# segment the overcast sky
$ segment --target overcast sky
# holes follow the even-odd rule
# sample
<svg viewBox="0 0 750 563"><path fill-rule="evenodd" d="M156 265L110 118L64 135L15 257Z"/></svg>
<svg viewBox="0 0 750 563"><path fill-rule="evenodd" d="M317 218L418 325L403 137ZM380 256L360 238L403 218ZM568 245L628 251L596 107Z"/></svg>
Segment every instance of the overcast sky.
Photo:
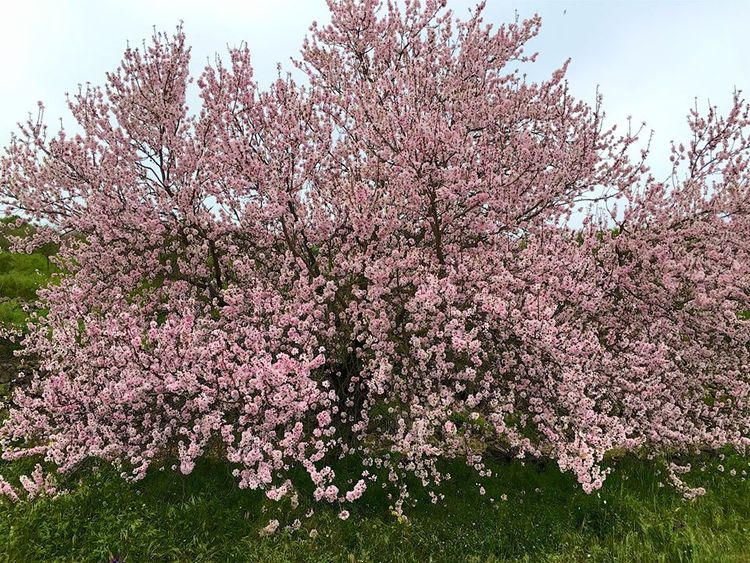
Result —
<svg viewBox="0 0 750 563"><path fill-rule="evenodd" d="M568 57L573 58L568 77L574 95L593 102L597 84L604 96L604 106L612 122L624 123L628 114L655 130L653 167L658 172L666 169L663 163L668 140L685 138L685 116L696 97L704 107L708 100L726 108L736 87L750 94L750 54L747 47L747 23L750 19L750 0L489 0L485 20L496 23L511 21L516 11L522 17L538 13L544 18L541 34L529 47L540 52L539 62L528 69L530 78L544 78ZM154 28L171 31L181 19L193 50L193 68L197 73L209 57L245 40L250 46L258 79L265 84L275 78L277 61L287 66L289 58L296 55L311 21L327 21L326 0L29 0L3 2L0 32L0 144L4 145L17 122L36 109L37 99L45 102L49 124L61 117L69 124L63 93L75 91L78 83L102 83L105 72L116 67L126 43L139 44ZM465 14L475 0L448 0L458 14Z"/></svg>

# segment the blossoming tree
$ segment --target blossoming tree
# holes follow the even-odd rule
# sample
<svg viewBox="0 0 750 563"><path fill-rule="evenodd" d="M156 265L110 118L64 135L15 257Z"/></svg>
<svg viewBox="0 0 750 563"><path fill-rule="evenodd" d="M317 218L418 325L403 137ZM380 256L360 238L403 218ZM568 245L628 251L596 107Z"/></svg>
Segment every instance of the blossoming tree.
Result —
<svg viewBox="0 0 750 563"><path fill-rule="evenodd" d="M181 29L172 37L157 33L144 49L129 49L104 86L82 88L68 103L80 131L50 134L41 119L27 122L0 160L0 192L6 208L41 226L27 246L54 240L63 274L38 294L47 314L32 316L22 351L40 358L30 386L16 390L0 434L4 458L35 456L65 472L91 457L113 462L127 478L142 478L151 465L175 457L186 474L200 456L221 455L234 466L242 487L263 488L272 499L292 492L288 469L301 464L316 486L315 499L351 503L381 477L405 499L404 476L414 474L429 488L445 479L436 462L458 456L488 477L484 459L490 453L549 458L573 473L587 492L600 487L608 471L604 456L611 451L685 452L729 446L744 449L750 437L750 329L741 314L750 307L749 108L737 95L729 115L691 113L692 140L673 147L671 179L659 182L632 155L637 135L606 129L601 111L571 97L562 67L542 83L529 83L517 70L534 61L522 48L539 30L538 18L497 28L484 24L481 7L461 22L439 0L409 1L403 9L374 0L330 0L331 24L312 27L297 65L304 84L282 76L265 91L255 82L247 48L231 49L228 60L206 67L196 82L203 105L194 113L186 105L190 52ZM330 461L347 455L362 462L361 480L350 486L338 479ZM572 229L568 219L582 205L587 211L581 228ZM605 220L594 209L612 211Z"/></svg>

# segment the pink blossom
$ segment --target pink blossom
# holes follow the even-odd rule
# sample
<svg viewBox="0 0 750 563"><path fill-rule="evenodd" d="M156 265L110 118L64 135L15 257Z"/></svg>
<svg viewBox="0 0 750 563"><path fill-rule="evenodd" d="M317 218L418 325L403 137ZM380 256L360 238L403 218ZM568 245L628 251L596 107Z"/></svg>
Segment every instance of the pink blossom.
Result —
<svg viewBox="0 0 750 563"><path fill-rule="evenodd" d="M503 26L486 26L479 10L462 21L436 0L379 7L375 1L332 0L330 24L312 27L297 66L305 85L285 75L266 88L255 82L248 47L235 48L197 77L201 107L188 108L190 53L183 31L156 34L144 49L130 48L102 87L82 87L68 103L79 134L48 130L42 115L25 123L0 158L0 204L39 227L33 237L13 242L19 252L52 241L61 247L53 259L65 273L37 293L41 314L32 314L27 334L0 333L21 343L21 354L40 359L28 386L18 389L0 432L3 459L38 456L63 473L93 458L112 463L135 481L174 452L179 460L172 469L190 473L199 459L221 452L243 488L261 489L276 500L286 496L290 467L304 467L314 485L314 500L338 503L362 498L367 478L388 491L399 513L408 497L407 475L431 488L450 480L439 461L461 457L484 478L486 453L501 449L521 458L546 457L573 474L587 493L599 489L612 469L603 462L609 451L683 452L750 446L750 322L743 317L750 304L750 107L738 94L725 117L713 107L689 113L690 142L672 147L672 175L665 183L649 174L637 130L620 135L606 127L599 98L593 106L573 98L565 80L566 64L538 83L514 71L534 62L523 48L540 31L539 17ZM352 487L335 474L331 461L343 458L364 462L362 478ZM20 481L30 497L45 488L40 469ZM694 494L674 469L667 476L676 488ZM569 221L577 208L583 208L580 227ZM12 498L14 489L0 479L0 492Z"/></svg>

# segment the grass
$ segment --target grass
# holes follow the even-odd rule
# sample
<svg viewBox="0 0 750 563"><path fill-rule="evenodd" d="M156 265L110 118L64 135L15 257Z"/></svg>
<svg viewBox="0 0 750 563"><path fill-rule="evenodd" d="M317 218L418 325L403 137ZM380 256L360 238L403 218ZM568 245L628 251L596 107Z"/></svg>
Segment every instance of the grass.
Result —
<svg viewBox="0 0 750 563"><path fill-rule="evenodd" d="M25 329L28 317L26 307L33 306L38 289L49 281L51 273L58 270L50 263L49 257L57 250L53 244L43 245L30 254L22 254L10 252L11 240L15 237L29 236L35 229L29 225L16 226L14 217L0 218L0 328ZM13 353L17 345L0 336L0 399L6 396L10 390L9 382L14 376L16 361Z"/></svg>
<svg viewBox="0 0 750 563"><path fill-rule="evenodd" d="M38 288L46 283L48 279L48 266L46 257L40 254L17 254L4 251L0 251L0 323L7 323L22 326L27 318L22 308L23 303L33 301Z"/></svg>
<svg viewBox="0 0 750 563"><path fill-rule="evenodd" d="M46 258L39 254L22 255L5 252L0 252L0 295L8 299L31 300L35 297L37 288L45 283L47 279L47 267Z"/></svg>
<svg viewBox="0 0 750 563"><path fill-rule="evenodd" d="M336 508L317 503L313 517L303 517L310 507L303 504L294 512L288 504L266 501L260 493L238 489L227 465L204 460L189 477L155 469L139 484L129 485L119 479L111 468L79 473L67 478L74 486L70 493L57 498L5 506L0 513L0 561L105 561L112 555L123 561L244 561L277 562L296 561L447 562L547 561L552 562L599 561L700 561L711 562L750 561L750 483L740 475L749 466L746 459L735 457L725 460L726 472L697 471L693 479L707 486L708 494L694 501L685 501L671 488L661 486L654 464L626 457L599 493L588 495L550 464L495 463L496 476L485 481L486 497L479 496L475 475L457 462L452 469L453 478L440 505L422 502L407 511L408 522L399 523L389 509L389 501L382 492L369 490L362 502L354 505L349 521L338 520ZM298 517L303 523L298 531L282 531L263 539L258 532L272 518L278 518L284 527ZM31 468L17 462L0 467L6 477ZM313 540L308 533L314 528L318 534Z"/></svg>
<svg viewBox="0 0 750 563"><path fill-rule="evenodd" d="M6 327L24 328L29 315L23 306L32 305L36 296L37 289L48 281L50 272L50 266L47 257L41 253L29 254L15 254L2 249L6 247L3 238L3 225L0 221L0 328ZM8 382L13 376L15 361L12 351L18 347L4 338L0 337L0 398L4 397L9 391Z"/></svg>
<svg viewBox="0 0 750 563"><path fill-rule="evenodd" d="M13 253L9 251L12 238L28 236L35 230L31 225L15 226L15 217L0 218L0 324L9 324L21 326L25 323L27 317L21 305L35 300L37 289L48 281L51 272L56 270L49 260L50 255L54 254L56 247L51 244L40 246L34 253L28 254Z"/></svg>

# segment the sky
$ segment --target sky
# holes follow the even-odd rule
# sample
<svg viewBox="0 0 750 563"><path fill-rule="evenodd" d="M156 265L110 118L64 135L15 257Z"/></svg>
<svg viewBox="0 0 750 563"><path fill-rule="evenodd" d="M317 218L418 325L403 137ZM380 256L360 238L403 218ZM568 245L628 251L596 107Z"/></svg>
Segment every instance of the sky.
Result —
<svg viewBox="0 0 750 563"><path fill-rule="evenodd" d="M654 130L651 165L657 175L666 171L669 141L687 138L686 115L697 99L700 108L712 103L727 109L735 87L750 95L750 53L747 46L746 29L750 16L750 0L488 0L485 21L498 24L539 13L543 21L541 34L529 44L529 49L540 53L538 62L527 69L530 80L544 79L570 56L572 60L567 76L572 94L592 104L598 86L609 122L625 126L628 116ZM155 29L171 31L181 20L193 51L193 71L198 73L210 57L244 41L250 46L257 79L264 85L276 78L277 62L290 69L289 58L296 56L311 21L324 22L329 18L326 0L26 0L3 2L0 23L0 145L5 145L16 126L42 100L46 106L46 122L53 128L61 117L68 128L72 123L65 104L65 92L75 92L78 84L102 84L105 72L115 69L128 42L136 46ZM466 14L476 0L447 0L457 14Z"/></svg>

